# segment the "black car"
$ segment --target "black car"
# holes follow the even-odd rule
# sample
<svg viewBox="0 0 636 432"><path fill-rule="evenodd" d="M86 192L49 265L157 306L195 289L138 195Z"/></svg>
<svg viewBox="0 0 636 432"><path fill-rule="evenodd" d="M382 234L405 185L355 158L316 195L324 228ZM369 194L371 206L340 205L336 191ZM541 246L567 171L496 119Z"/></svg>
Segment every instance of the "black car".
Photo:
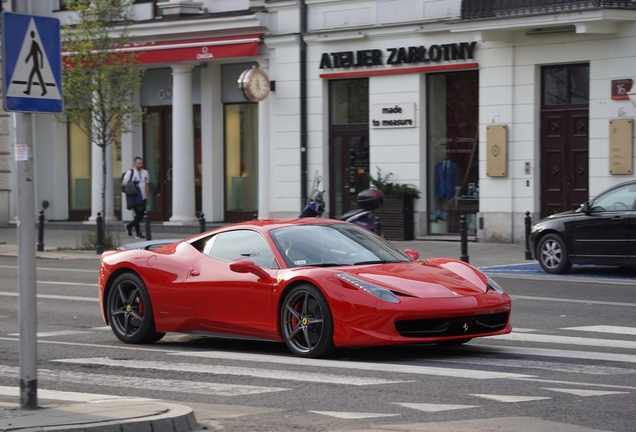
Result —
<svg viewBox="0 0 636 432"><path fill-rule="evenodd" d="M532 226L530 238L530 249L544 271L555 274L565 273L570 269L572 264L586 264L636 267L636 179L609 188L594 199L584 203L576 210L555 214L541 220Z"/></svg>

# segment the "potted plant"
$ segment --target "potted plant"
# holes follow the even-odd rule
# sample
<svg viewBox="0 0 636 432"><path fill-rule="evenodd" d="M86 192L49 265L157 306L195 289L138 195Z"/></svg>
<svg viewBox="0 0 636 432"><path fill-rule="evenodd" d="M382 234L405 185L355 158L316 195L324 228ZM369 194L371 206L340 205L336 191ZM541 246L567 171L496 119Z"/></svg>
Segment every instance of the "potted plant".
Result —
<svg viewBox="0 0 636 432"><path fill-rule="evenodd" d="M375 211L376 216L380 218L382 225L382 234L388 240L414 240L414 199L420 198L420 191L414 186L410 184L397 183L390 181L393 173L383 175L380 168L377 166L377 173L375 177L369 175L370 183L378 189L384 194L384 204Z"/></svg>

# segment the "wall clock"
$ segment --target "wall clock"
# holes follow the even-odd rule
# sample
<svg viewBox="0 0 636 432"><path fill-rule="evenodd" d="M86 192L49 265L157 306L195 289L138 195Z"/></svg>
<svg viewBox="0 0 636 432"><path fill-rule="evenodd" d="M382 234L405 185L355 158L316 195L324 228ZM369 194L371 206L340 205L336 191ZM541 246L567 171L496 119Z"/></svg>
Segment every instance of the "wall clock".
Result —
<svg viewBox="0 0 636 432"><path fill-rule="evenodd" d="M247 100L254 102L259 102L265 99L269 93L270 89L270 81L268 76L263 70L256 68L252 68L241 73L238 80L238 88L239 90Z"/></svg>

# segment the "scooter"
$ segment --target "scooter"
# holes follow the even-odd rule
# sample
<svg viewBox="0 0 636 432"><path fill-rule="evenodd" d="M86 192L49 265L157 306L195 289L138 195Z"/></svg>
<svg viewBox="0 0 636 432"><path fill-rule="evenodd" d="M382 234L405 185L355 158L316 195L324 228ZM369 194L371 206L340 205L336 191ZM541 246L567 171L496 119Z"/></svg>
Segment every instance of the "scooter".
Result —
<svg viewBox="0 0 636 432"><path fill-rule="evenodd" d="M337 219L353 223L381 235L381 220L372 212L382 205L384 199L383 194L380 190L373 188L361 191L357 196L357 201L360 208L352 210L337 218ZM317 175L314 180L312 191L304 208L299 216L300 218L309 217L321 217L325 210L324 191L319 189L321 180L321 176Z"/></svg>

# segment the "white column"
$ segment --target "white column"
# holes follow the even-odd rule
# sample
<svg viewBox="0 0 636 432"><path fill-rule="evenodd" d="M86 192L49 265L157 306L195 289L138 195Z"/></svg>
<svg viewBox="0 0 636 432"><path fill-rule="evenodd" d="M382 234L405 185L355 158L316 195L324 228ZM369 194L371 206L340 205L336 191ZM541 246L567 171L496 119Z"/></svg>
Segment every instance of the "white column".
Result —
<svg viewBox="0 0 636 432"><path fill-rule="evenodd" d="M91 215L88 221L95 223L97 219L97 213L102 211L101 208L101 194L103 181L102 176L102 149L94 143L91 142Z"/></svg>
<svg viewBox="0 0 636 432"><path fill-rule="evenodd" d="M114 213L114 202L113 179L113 150L114 146L111 142L106 148L106 172L105 209L104 222L116 221L117 220Z"/></svg>
<svg viewBox="0 0 636 432"><path fill-rule="evenodd" d="M172 173L173 177L172 184L172 216L169 223L174 224L180 224L196 222L194 160L194 141L192 95L192 67L188 65L172 65L173 75L173 104L172 108L173 122L173 141L172 146L173 168Z"/></svg>
<svg viewBox="0 0 636 432"><path fill-rule="evenodd" d="M270 189L270 172L269 167L270 141L269 137L270 133L270 105L269 101L272 96L271 94L263 101L259 103L258 124L258 219L269 219L270 205L269 191ZM259 60L259 68L268 73L269 65L269 60Z"/></svg>

